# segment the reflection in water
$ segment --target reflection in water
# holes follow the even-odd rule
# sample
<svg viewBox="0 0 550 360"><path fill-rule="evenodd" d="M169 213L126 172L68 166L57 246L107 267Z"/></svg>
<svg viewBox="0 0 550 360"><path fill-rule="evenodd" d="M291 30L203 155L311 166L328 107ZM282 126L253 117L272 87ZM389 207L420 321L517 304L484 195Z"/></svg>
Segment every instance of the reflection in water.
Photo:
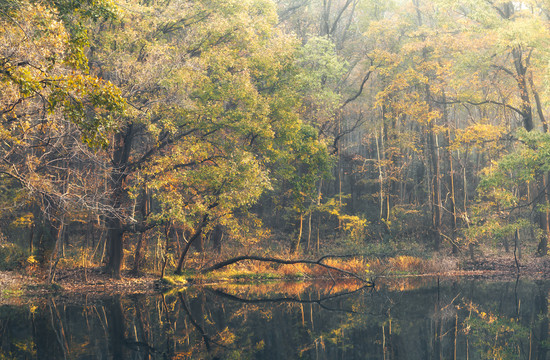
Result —
<svg viewBox="0 0 550 360"><path fill-rule="evenodd" d="M230 285L214 288L189 288L179 292L88 300L79 302L51 299L27 306L0 306L0 359L317 359L547 359L549 342L548 299L549 282L542 281L492 282L458 279L454 280L423 279L421 283L389 282L374 290L355 284L347 285L292 283L272 283L259 286Z"/></svg>

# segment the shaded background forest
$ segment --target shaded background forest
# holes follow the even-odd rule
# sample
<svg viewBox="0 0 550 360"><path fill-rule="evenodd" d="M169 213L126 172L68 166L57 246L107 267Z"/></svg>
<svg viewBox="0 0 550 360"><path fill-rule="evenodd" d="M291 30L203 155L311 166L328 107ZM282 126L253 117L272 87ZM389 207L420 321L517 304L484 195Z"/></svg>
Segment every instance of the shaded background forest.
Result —
<svg viewBox="0 0 550 360"><path fill-rule="evenodd" d="M0 135L0 256L5 268L64 262L74 266L103 262L116 278L123 268L185 268L188 254L210 257L218 253L344 253L373 254L436 251L474 256L480 244L504 252L518 247L528 254L546 255L550 224L548 185L550 166L550 139L548 131L550 4L546 1L504 1L434 0L430 1L326 0L271 1L267 0L134 1L0 0L0 108L1 118Z"/></svg>

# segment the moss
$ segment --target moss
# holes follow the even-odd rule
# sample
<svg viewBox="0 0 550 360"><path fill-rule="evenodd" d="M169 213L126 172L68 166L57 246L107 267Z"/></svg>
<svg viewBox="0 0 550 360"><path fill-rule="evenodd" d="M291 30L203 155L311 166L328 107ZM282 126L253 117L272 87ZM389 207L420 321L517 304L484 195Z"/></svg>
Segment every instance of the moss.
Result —
<svg viewBox="0 0 550 360"><path fill-rule="evenodd" d="M184 286L188 284L188 281L185 275L165 275L161 280L162 283L172 286Z"/></svg>
<svg viewBox="0 0 550 360"><path fill-rule="evenodd" d="M165 277L162 278L161 281L163 284L173 285L173 286L177 285L175 281L170 277L165 276Z"/></svg>
<svg viewBox="0 0 550 360"><path fill-rule="evenodd" d="M11 288L7 289L3 289L1 293L2 297L7 298L23 296L23 290L16 288Z"/></svg>

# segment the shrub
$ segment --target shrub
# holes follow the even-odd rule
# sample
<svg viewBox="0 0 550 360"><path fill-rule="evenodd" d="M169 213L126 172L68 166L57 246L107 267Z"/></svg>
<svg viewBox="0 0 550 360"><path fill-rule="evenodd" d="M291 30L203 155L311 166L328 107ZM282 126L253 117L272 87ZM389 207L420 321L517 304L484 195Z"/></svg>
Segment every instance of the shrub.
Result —
<svg viewBox="0 0 550 360"><path fill-rule="evenodd" d="M26 266L27 260L27 253L20 247L14 244L8 243L0 243L0 270L12 270L20 268Z"/></svg>

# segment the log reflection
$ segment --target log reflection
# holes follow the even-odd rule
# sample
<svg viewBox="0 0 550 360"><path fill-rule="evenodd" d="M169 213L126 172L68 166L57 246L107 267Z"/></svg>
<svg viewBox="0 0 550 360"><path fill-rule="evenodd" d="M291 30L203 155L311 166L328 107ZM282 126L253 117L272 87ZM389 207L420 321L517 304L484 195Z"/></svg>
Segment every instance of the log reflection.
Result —
<svg viewBox="0 0 550 360"><path fill-rule="evenodd" d="M84 305L61 299L48 299L31 306L0 306L0 358L33 359L211 359L234 358L267 359L299 358L330 359L351 358L406 359L492 359L506 356L519 359L546 359L549 327L548 314L548 298L549 282L531 282L520 280L509 284L455 281L399 291L393 286L374 291L370 288L354 287L334 289L312 286L300 292L291 284L266 287L268 293L251 286L226 285L215 288L188 288L183 291L164 294L136 295L128 297L117 296L83 301Z"/></svg>

